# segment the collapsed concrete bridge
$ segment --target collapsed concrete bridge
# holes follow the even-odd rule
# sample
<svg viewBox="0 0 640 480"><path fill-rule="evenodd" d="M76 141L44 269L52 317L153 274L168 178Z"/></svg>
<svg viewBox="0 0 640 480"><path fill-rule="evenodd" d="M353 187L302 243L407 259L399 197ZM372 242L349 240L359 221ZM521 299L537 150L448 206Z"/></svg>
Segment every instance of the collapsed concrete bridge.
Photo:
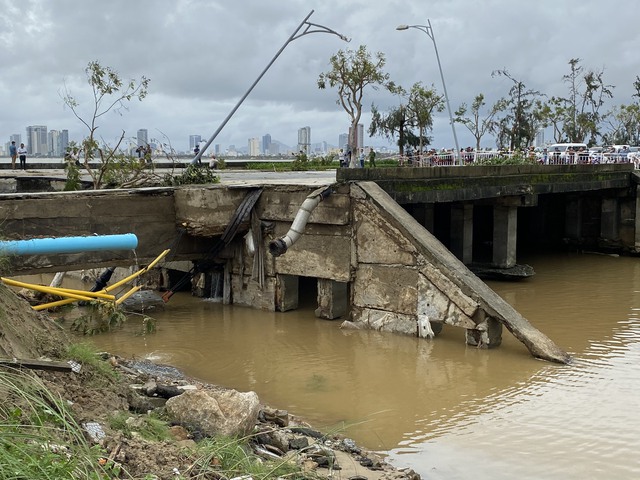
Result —
<svg viewBox="0 0 640 480"><path fill-rule="evenodd" d="M164 287L171 288L170 271L195 262L197 275L193 279L196 290L205 290L214 277L222 279L222 297L227 303L263 309L285 311L298 308L298 281L303 277L317 280L317 317L348 320L348 325L427 337L434 335L446 324L465 329L467 343L490 348L500 345L503 324L528 347L534 356L556 362L566 363L570 357L533 326L478 278L435 237L373 182L335 183L331 195L311 213L303 235L283 256L273 257L267 253L267 243L286 234L298 209L314 188L299 186L265 186L251 215L240 228L241 233L252 231L255 244L251 256L244 240L239 234L212 258L208 255L250 188L229 188L218 185L176 189L156 188L125 191L97 191L0 195L0 204L6 237L23 239L41 236L135 233L140 241L136 252L99 252L14 258L13 273L66 270L147 263L165 248L172 248L172 261L165 266Z"/></svg>

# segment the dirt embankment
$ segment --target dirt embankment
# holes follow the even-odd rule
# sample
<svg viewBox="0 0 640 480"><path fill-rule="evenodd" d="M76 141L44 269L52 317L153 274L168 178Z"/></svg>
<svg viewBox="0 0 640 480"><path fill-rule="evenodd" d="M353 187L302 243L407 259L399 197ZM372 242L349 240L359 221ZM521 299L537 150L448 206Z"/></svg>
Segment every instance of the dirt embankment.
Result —
<svg viewBox="0 0 640 480"><path fill-rule="evenodd" d="M183 472L188 469L193 457L186 453L184 440L194 444L191 434L180 427L172 427L172 433L176 431L174 441L163 441L153 442L134 436L128 436L109 427L110 420L118 411L135 419L137 408L132 398L132 385L167 380L162 377L134 371L125 359L109 358L111 365L120 372L117 380L113 379L96 384L94 373L83 368L78 372L58 372L34 370L49 390L72 405L73 416L78 425L95 424L101 425L105 435L99 442L105 456L120 463L133 478L176 479L176 471ZM64 330L46 315L33 311L27 301L0 283L0 359L41 359L62 360L71 340ZM375 454L359 448L347 439L340 439L335 436L326 440L332 446L339 469L326 469L308 458L304 461L310 464L309 478L325 477L334 479L383 480L420 479L413 471L394 469ZM271 426L262 418L257 431L272 430L283 425L278 423ZM303 430L313 432L310 427L284 412L291 425L303 425ZM299 443L299 434L288 439L284 444L290 444L292 439ZM215 386L199 384L197 388L220 388ZM296 428L287 428L288 435L292 435ZM0 376L6 371L0 363ZM263 412L274 411L268 407L263 407ZM193 380L181 378L181 384ZM317 441L310 435L309 442ZM0 416L0 434L3 420Z"/></svg>

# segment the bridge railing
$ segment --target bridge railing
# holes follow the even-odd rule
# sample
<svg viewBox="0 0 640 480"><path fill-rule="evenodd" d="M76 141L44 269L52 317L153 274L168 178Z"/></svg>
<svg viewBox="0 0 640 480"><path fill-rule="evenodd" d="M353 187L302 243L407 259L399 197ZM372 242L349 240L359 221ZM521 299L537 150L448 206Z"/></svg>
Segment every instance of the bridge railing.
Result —
<svg viewBox="0 0 640 480"><path fill-rule="evenodd" d="M508 158L526 155L532 160L541 164L554 165L597 164L610 164L631 163L635 164L636 168L640 168L640 155L623 153L559 152L551 152L544 154L539 152L531 153L526 153L506 151L464 151L459 154L463 165L471 165L485 161L500 158ZM453 152L444 152L440 153L428 153L420 155L399 155L386 158L398 161L398 166L419 167L453 166L460 164L455 160Z"/></svg>

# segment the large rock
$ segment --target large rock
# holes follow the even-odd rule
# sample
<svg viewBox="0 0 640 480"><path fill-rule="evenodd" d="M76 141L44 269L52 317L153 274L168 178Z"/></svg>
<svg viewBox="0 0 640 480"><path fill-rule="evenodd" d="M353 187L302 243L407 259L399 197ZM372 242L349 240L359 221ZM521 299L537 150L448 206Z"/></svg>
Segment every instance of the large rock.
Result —
<svg viewBox="0 0 640 480"><path fill-rule="evenodd" d="M240 392L233 390L194 390L187 391L181 395L169 399L166 404L166 410L172 421L209 436L217 436L222 435L234 437L240 437L245 436L252 432L257 420L260 409L258 395L254 392Z"/></svg>

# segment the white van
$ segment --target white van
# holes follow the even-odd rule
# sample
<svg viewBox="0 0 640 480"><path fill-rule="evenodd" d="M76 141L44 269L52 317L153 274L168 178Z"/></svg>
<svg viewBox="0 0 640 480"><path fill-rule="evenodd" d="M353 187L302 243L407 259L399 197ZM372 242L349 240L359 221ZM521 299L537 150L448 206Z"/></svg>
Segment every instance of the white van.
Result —
<svg viewBox="0 0 640 480"><path fill-rule="evenodd" d="M589 154L587 145L584 143L557 143L549 146L548 151L549 164L564 164L587 163L589 159Z"/></svg>

